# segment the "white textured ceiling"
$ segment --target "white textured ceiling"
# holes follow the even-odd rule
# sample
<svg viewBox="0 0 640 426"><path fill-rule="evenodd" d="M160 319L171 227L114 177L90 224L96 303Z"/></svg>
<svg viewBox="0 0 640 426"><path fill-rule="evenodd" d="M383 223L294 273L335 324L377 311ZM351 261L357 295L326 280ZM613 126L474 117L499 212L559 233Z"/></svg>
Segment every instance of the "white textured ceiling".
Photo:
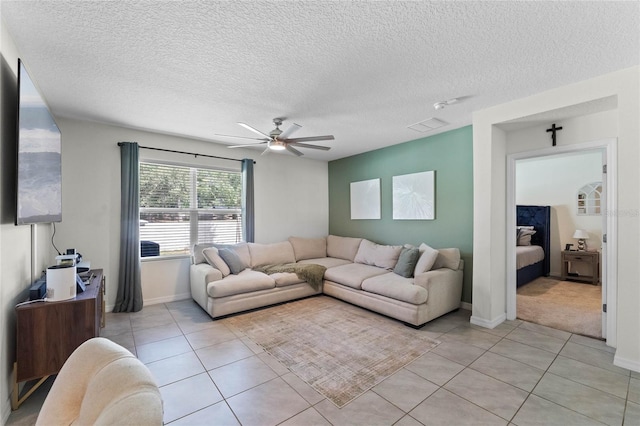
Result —
<svg viewBox="0 0 640 426"><path fill-rule="evenodd" d="M329 1L125 1L108 2L68 1L37 2L1 0L1 13L20 53L56 116L78 118L237 145L238 140L219 138L215 134L256 136L234 123L242 121L268 133L274 117L287 117L283 129L293 121L303 126L295 137L334 134L336 140L319 143L332 147L330 151L303 150L306 156L327 161L469 125L474 111L631 66L640 63L640 2L595 2ZM425 135L406 127L433 116L449 124ZM433 110L434 102L465 96L465 100L438 111Z"/></svg>

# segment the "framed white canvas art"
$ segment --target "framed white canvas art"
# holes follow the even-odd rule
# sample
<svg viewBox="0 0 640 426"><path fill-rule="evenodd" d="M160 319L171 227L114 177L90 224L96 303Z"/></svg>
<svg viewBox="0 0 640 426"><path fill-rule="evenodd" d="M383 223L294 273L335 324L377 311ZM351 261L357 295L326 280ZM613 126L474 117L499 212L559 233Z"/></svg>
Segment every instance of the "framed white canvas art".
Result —
<svg viewBox="0 0 640 426"><path fill-rule="evenodd" d="M350 193L351 219L380 219L381 215L380 182L380 178L356 182L350 182Z"/></svg>
<svg viewBox="0 0 640 426"><path fill-rule="evenodd" d="M418 173L396 176L393 177L393 220L435 220L435 171L427 171Z"/></svg>

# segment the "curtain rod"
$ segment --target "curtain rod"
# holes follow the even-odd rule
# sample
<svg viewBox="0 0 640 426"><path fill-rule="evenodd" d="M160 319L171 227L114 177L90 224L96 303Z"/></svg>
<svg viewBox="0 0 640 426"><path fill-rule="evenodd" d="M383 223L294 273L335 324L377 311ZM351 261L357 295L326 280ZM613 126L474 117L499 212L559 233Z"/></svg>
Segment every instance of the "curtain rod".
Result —
<svg viewBox="0 0 640 426"><path fill-rule="evenodd" d="M202 154L187 152L183 151L171 150L159 148L151 147L139 146L139 148L144 149L175 153L188 155L192 155L196 157L203 157L220 159L234 161L242 162L244 160L225 157L217 156ZM124 143L122 142L118 142L117 145L120 146ZM253 163L256 164L256 162L254 159Z"/></svg>

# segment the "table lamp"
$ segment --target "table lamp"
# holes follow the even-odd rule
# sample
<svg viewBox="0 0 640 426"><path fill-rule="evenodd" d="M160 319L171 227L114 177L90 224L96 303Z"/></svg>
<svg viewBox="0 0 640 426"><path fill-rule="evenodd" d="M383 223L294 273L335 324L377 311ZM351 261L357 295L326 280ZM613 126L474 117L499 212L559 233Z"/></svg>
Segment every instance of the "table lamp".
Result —
<svg viewBox="0 0 640 426"><path fill-rule="evenodd" d="M578 229L574 232L573 238L578 240L578 251L585 251L585 240L589 238L588 232L584 230Z"/></svg>

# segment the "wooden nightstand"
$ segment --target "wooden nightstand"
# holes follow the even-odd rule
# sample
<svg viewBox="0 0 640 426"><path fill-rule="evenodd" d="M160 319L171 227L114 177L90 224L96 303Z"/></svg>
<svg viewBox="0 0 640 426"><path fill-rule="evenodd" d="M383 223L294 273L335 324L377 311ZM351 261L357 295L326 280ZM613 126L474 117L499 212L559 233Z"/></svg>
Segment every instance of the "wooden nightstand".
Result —
<svg viewBox="0 0 640 426"><path fill-rule="evenodd" d="M562 251L562 265L561 280L569 280L586 282L597 285L599 281L599 269L600 259L599 252L577 251ZM569 274L569 267L572 262L580 262L589 265L590 275L581 275Z"/></svg>

